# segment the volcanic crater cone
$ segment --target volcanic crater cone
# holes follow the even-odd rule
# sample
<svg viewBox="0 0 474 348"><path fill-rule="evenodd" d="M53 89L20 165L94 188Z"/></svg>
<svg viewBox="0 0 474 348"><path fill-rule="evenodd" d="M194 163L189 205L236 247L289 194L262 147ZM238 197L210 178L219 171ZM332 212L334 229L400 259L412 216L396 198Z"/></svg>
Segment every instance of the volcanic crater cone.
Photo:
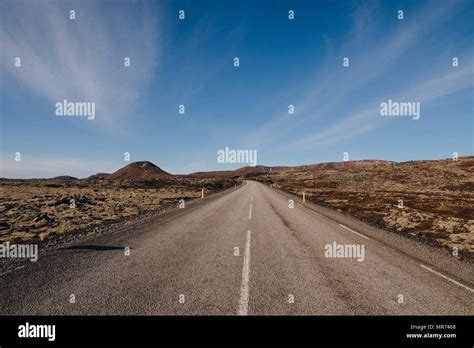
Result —
<svg viewBox="0 0 474 348"><path fill-rule="evenodd" d="M154 179L166 177L170 177L171 175L152 163L147 161L141 161L137 162L134 162L118 170L105 178L108 180L141 180Z"/></svg>

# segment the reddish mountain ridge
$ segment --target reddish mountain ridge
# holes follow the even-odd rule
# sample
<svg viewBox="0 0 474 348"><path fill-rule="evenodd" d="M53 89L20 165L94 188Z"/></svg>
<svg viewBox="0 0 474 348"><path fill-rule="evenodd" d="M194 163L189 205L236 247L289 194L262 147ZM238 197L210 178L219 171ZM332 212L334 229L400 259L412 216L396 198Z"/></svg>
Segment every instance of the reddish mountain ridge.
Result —
<svg viewBox="0 0 474 348"><path fill-rule="evenodd" d="M292 171L329 170L350 169L378 165L386 165L393 164L396 162L379 160L358 160L354 161L334 162L295 166L268 166L258 165L253 167L249 166L244 167L234 170L217 171L201 172L192 173L188 175L173 175L163 170L154 164L148 161L133 162L118 170L111 174L103 173L98 173L85 179L88 180L138 180L159 179L177 177L207 177L226 177L253 176L271 173L278 173Z"/></svg>
<svg viewBox="0 0 474 348"><path fill-rule="evenodd" d="M146 161L141 161L139 162L134 162L124 167L109 175L104 179L109 180L140 180L155 179L167 177L172 175L164 171L153 163Z"/></svg>
<svg viewBox="0 0 474 348"><path fill-rule="evenodd" d="M304 165L292 167L291 166L292 170L307 170L318 169L327 170L348 169L366 167L370 166L379 165L384 165L393 164L397 163L392 161L378 160L374 160L370 159L368 160L358 160L338 162L329 162L316 164Z"/></svg>
<svg viewBox="0 0 474 348"><path fill-rule="evenodd" d="M224 176L239 176L267 174L272 172L281 173L279 172L296 171L319 170L329 170L348 169L365 167L377 165L384 165L395 164L396 162L380 160L353 160L355 161L331 162L296 166L265 166L259 165L254 167L250 166L244 167L234 170L222 171L200 172L189 174L189 176L197 177Z"/></svg>

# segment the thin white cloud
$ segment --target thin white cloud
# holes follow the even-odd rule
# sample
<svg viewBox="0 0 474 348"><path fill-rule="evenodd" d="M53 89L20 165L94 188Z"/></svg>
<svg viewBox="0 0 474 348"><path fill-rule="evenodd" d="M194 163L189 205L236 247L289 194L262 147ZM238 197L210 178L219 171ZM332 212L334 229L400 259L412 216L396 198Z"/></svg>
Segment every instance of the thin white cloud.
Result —
<svg viewBox="0 0 474 348"><path fill-rule="evenodd" d="M432 101L452 94L474 86L474 74L470 65L463 65L457 68L450 68L451 70L446 74L437 76L431 79L414 86L404 93L401 98L414 100L423 103Z"/></svg>
<svg viewBox="0 0 474 348"><path fill-rule="evenodd" d="M384 75L390 65L394 64L407 51L429 35L434 27L443 25L444 21L449 19L451 13L460 9L453 3L445 3L441 6L435 6L433 2L428 2L415 12L406 14L417 20L407 21L391 34L383 36L369 46L367 44L368 39L374 39L372 33L385 29L375 25L377 6L371 7L365 3L354 11L353 22L353 28L348 35L345 45L331 59L338 62L318 76L317 81L300 100L295 103L297 114L291 118L284 112L245 136L245 142L257 146L273 143L282 139L282 137L304 127L309 127L318 119L326 119L333 120L336 115L340 114L339 107L345 103L348 95L364 87L369 83ZM367 125L363 122L370 121L369 112L363 105L371 105L371 100L360 100L359 105L354 105L355 109L363 110L347 116L317 133L292 143L291 146L305 145L326 139L331 142L337 138L335 134L339 132L347 137L362 134L374 128L374 125ZM351 52L357 53L358 57L357 62L352 62L350 68L350 81L348 81L347 71L341 68L342 57L351 56ZM426 90L430 93L440 93L440 97L446 94L441 90L449 86L438 86L438 92ZM463 76L461 83L459 88L465 85L466 80ZM429 88L433 87L420 85L414 88ZM395 12L392 20L396 20ZM328 60L324 65L328 68ZM452 89L457 87L451 84ZM463 74L458 71L458 76Z"/></svg>
<svg viewBox="0 0 474 348"><path fill-rule="evenodd" d="M151 12L143 8L138 22L129 16L128 11L103 10L96 7L94 2L71 2L65 6L63 2L39 1L7 1L2 4L0 27L0 70L1 74L18 82L51 103L51 112L54 117L55 103L64 99L72 101L88 101L96 103L96 118L94 124L113 127L121 117L132 110L153 74L157 60L158 41L157 20ZM124 57L131 57L131 67L126 69L123 65ZM14 66L14 57L20 57L22 61L21 69ZM69 19L69 9L76 10L76 20Z"/></svg>
<svg viewBox="0 0 474 348"><path fill-rule="evenodd" d="M422 108L428 103L447 96L470 87L474 87L474 76L470 67L466 65L458 68L452 68L449 72L426 81L421 82L407 90L400 91L398 94L377 98L367 103L368 107L360 111L350 115L329 127L319 132L305 137L286 146L288 148L305 146L306 147L310 146L313 148L346 139L363 134L383 124L379 106L381 102L391 99L398 101L420 102Z"/></svg>

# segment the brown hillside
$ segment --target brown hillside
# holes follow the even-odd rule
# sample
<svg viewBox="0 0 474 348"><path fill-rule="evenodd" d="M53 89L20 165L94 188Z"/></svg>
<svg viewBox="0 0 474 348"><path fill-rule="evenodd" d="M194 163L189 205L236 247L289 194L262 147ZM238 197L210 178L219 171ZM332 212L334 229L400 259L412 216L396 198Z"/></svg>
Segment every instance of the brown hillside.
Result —
<svg viewBox="0 0 474 348"><path fill-rule="evenodd" d="M172 175L164 171L153 163L146 161L141 161L139 162L134 162L118 170L110 175L106 177L106 180L142 180L162 178L171 176Z"/></svg>
<svg viewBox="0 0 474 348"><path fill-rule="evenodd" d="M84 179L87 180L102 180L106 178L112 174L106 173L99 173L92 175Z"/></svg>
<svg viewBox="0 0 474 348"><path fill-rule="evenodd" d="M249 166L243 167L235 170L200 172L189 174L192 177L226 177L247 176L251 176L267 174L271 174L287 172L300 171L323 170L351 169L369 167L377 165L388 165L393 164L396 162L380 160L353 160L355 161L331 162L294 166L268 166L258 165L253 167Z"/></svg>

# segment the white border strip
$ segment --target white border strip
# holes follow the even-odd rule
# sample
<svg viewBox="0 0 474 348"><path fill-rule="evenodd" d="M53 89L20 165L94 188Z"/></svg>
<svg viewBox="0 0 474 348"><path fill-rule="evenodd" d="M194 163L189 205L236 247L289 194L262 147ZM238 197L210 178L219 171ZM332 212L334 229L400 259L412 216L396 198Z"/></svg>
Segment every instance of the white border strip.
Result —
<svg viewBox="0 0 474 348"><path fill-rule="evenodd" d="M337 224L340 226L349 231L350 231L355 234L366 239L370 240L372 239L355 231L341 224Z"/></svg>
<svg viewBox="0 0 474 348"><path fill-rule="evenodd" d="M471 288L452 279L430 268L422 264L420 264L420 268L421 267L437 275L442 278L447 280L465 289L471 292L474 292L474 289Z"/></svg>
<svg viewBox="0 0 474 348"><path fill-rule="evenodd" d="M249 229L247 232L244 259L242 274L242 282L240 291L240 295L239 306L237 312L238 315L247 315L248 311L249 293L249 285L248 287L249 280L250 266L249 268L250 262L250 246L251 232Z"/></svg>

